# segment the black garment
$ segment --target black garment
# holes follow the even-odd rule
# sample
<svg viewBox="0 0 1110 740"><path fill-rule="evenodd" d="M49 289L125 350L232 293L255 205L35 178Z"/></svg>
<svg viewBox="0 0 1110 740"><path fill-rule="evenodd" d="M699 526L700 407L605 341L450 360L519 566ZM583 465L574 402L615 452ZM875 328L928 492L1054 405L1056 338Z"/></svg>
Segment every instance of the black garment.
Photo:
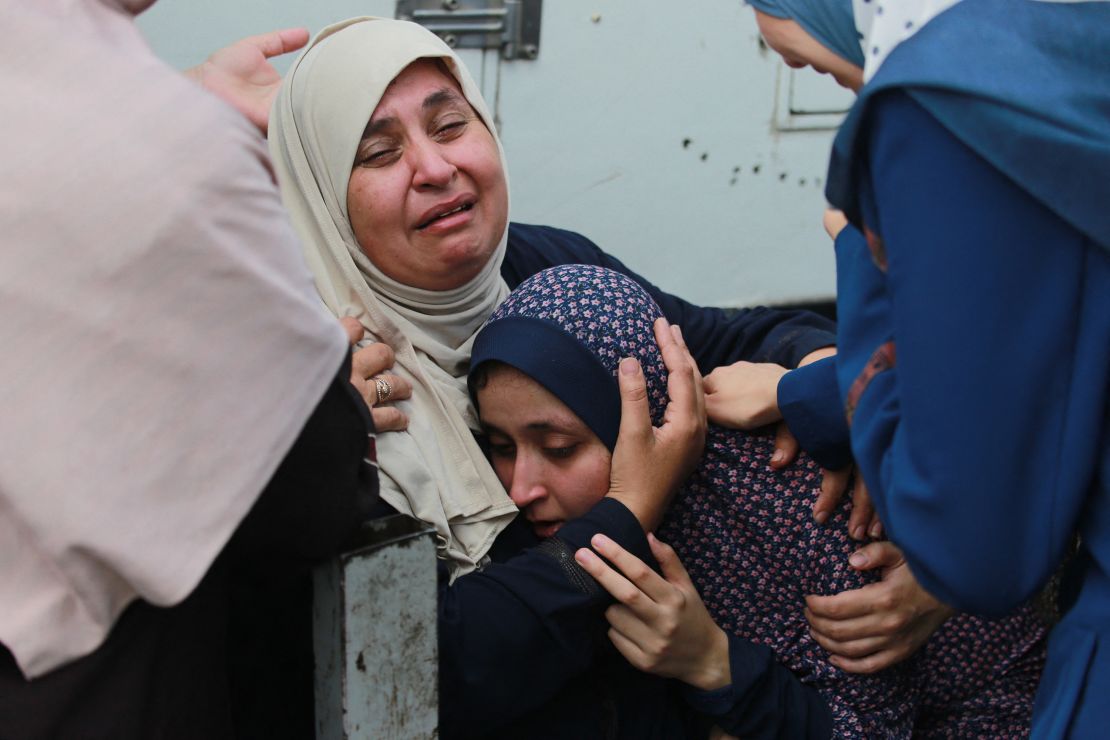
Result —
<svg viewBox="0 0 1110 740"><path fill-rule="evenodd" d="M260 594L281 591L291 576L306 570L308 564L337 550L377 499L376 469L363 463L372 422L364 403L349 382L350 362L347 358L293 445L252 509L194 591L182 603L163 609L138 600L125 609L103 645L87 656L29 682L24 679L9 651L0 647L0 739L29 740L40 738L135 740L217 740L250 735L233 731L237 719L252 722L272 712L280 698L295 691L294 680L302 677L273 672L266 656L282 651L282 643L243 645L236 642L243 634L233 626L244 619L229 608L231 593L241 579L251 579ZM228 670L227 645L235 645L241 665L250 665L250 675ZM237 703L261 689L273 693L266 703L239 707ZM312 737L310 713L306 732L298 730L297 737ZM307 673L311 698L311 661ZM260 616L254 627L266 627Z"/></svg>
<svg viewBox="0 0 1110 740"><path fill-rule="evenodd" d="M645 738L706 737L709 724L684 705L677 684L636 671L610 646L603 612L613 601L573 560L574 550L586 546L593 535L602 532L646 562L654 562L639 522L622 504L606 497L582 518L566 523L557 536L540 542L519 517L499 537L490 554L493 563L480 572L466 574L447 587L446 568L441 569L440 597L441 737L447 740L458 738Z"/></svg>

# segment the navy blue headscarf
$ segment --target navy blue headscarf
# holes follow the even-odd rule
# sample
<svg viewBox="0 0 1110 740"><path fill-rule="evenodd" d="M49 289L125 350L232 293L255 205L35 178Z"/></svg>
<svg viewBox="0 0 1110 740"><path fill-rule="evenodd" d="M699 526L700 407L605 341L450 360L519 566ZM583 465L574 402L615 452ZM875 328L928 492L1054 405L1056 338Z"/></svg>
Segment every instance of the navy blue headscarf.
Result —
<svg viewBox="0 0 1110 740"><path fill-rule="evenodd" d="M915 34L892 49L870 48L867 53L888 54L864 88L835 140L826 192L829 202L844 210L852 222L862 223L857 188L863 125L872 100L886 90L901 89L937 119L953 135L1055 213L1104 248L1110 250L1110 28L1110 2L1046 2L1039 0L963 0L928 21Z"/></svg>
<svg viewBox="0 0 1110 740"><path fill-rule="evenodd" d="M750 5L763 13L779 18L794 20L808 33L824 46L846 60L862 68L865 61L853 13L852 0L747 0Z"/></svg>

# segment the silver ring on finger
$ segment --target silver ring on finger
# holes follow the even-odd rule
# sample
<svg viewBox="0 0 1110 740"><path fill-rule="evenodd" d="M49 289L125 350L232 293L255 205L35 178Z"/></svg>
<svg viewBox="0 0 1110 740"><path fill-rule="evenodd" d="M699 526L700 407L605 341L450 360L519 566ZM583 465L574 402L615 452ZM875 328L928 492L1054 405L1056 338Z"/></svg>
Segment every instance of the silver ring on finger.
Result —
<svg viewBox="0 0 1110 740"><path fill-rule="evenodd" d="M392 386L385 378L378 377L374 378L375 382L376 400L377 404L381 404L388 400L392 392Z"/></svg>

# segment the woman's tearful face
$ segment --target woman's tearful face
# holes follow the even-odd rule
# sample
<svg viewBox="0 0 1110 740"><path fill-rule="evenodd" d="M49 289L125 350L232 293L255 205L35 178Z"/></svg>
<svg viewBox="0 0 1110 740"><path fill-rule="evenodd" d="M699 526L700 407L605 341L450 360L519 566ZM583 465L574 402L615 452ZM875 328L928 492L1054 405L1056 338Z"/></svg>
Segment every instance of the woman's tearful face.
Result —
<svg viewBox="0 0 1110 740"><path fill-rule="evenodd" d="M542 538L553 536L565 522L583 515L608 493L611 458L609 450L589 427L554 395L530 377L509 366L498 364L490 367L485 383L477 392L481 422L489 439L491 462L498 477L537 535Z"/></svg>
<svg viewBox="0 0 1110 740"><path fill-rule="evenodd" d="M437 60L423 59L410 64L393 80L370 119L359 145L348 186L347 203L352 230L363 252L386 275L406 285L429 290L449 290L464 285L479 274L496 249L507 227L508 199L506 178L495 140L462 93L457 82Z"/></svg>

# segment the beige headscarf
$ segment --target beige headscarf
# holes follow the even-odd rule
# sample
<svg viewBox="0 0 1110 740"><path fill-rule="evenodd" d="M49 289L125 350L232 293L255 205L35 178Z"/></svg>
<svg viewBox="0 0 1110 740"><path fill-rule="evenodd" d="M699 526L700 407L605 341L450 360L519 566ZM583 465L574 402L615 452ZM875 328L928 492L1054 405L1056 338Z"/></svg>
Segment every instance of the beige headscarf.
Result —
<svg viewBox="0 0 1110 740"><path fill-rule="evenodd" d="M414 23L369 17L353 19L325 28L288 72L271 117L270 146L286 206L305 245L307 260L325 304L335 315L357 317L372 337L393 347L397 359L394 371L413 382L412 400L400 404L411 420L407 431L382 434L377 440L384 498L394 507L436 527L443 557L450 561L453 577L479 567L496 536L517 512L472 436L478 424L465 385L473 336L509 291L499 273L508 233L481 274L459 289L437 292L405 286L381 273L362 252L354 236L347 211L348 182L363 130L391 81L414 60L438 57L451 69L468 101L497 140L493 120L477 87L455 54L435 35Z"/></svg>
<svg viewBox="0 0 1110 740"><path fill-rule="evenodd" d="M337 321L322 312L273 182L263 141L243 118L156 59L135 27L132 11L146 2L98 0L36 0L0 4L0 24L6 35L0 74L1 161L0 228L4 245L0 292L0 636L27 677L38 676L92 651L102 643L121 611L136 597L162 606L176 604L192 591L264 487L317 404L348 350Z"/></svg>

